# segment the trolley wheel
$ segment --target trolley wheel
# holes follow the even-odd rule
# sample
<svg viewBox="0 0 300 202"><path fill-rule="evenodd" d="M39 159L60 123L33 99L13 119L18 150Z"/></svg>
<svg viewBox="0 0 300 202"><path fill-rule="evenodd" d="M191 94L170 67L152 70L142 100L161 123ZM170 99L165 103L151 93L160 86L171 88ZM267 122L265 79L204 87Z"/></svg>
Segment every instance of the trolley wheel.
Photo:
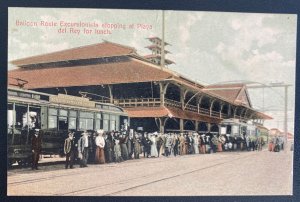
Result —
<svg viewBox="0 0 300 202"><path fill-rule="evenodd" d="M7 168L12 168L12 164L13 165L15 161L13 160L8 160L7 163Z"/></svg>
<svg viewBox="0 0 300 202"><path fill-rule="evenodd" d="M24 167L26 167L26 159L21 159L17 161L18 165L23 168Z"/></svg>

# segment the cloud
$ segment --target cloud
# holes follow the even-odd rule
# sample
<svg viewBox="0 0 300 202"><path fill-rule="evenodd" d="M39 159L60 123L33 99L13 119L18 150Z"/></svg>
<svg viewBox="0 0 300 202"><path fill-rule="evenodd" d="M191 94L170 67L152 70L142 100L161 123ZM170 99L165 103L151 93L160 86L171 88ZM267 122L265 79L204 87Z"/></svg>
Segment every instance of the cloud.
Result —
<svg viewBox="0 0 300 202"><path fill-rule="evenodd" d="M203 13L194 13L192 14L188 14L186 18L179 26L180 40L182 44L186 44L186 42L190 40L190 30L194 24L200 21L203 17Z"/></svg>

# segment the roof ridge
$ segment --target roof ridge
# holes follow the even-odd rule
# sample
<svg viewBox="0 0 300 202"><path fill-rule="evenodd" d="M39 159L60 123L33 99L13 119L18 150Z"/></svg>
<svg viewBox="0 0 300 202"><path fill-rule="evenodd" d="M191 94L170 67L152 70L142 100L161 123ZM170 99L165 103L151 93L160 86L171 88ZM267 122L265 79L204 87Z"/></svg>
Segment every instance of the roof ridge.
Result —
<svg viewBox="0 0 300 202"><path fill-rule="evenodd" d="M37 55L26 57L23 58L10 61L11 64L15 64L13 63L26 59L30 59L38 57L41 57L49 55L62 53L66 51L70 51L79 50L84 48L93 47L106 43L110 43L110 44L124 48L129 49L131 50L129 54L133 53L136 54L137 54L136 52L137 50L133 47L128 46L112 42L105 40L101 39L103 40L103 42L90 44L86 45L78 46L77 47L69 48L61 50L48 53L45 53Z"/></svg>
<svg viewBox="0 0 300 202"><path fill-rule="evenodd" d="M114 42L109 41L104 39L102 39L103 41L103 43L109 43L120 47L127 48L132 50L136 53L137 52L136 48L129 46L121 44Z"/></svg>
<svg viewBox="0 0 300 202"><path fill-rule="evenodd" d="M92 44L79 46L71 48L61 50L48 53L45 53L38 55L31 56L23 58L10 61L10 63L12 63L20 60L33 58L47 55L52 54L58 53L66 51L77 50L82 48L91 47L89 46L94 46L104 43L102 42L100 43Z"/></svg>

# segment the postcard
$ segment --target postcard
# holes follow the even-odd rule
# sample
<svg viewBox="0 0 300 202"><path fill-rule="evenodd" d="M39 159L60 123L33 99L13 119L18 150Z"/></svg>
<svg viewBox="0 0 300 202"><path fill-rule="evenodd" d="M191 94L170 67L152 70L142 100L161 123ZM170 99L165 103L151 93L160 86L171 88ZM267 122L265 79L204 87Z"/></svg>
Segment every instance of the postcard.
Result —
<svg viewBox="0 0 300 202"><path fill-rule="evenodd" d="M289 14L157 10L54 8L8 7L8 44L7 157L7 196L202 196L293 195L293 168L296 58L297 14Z"/></svg>

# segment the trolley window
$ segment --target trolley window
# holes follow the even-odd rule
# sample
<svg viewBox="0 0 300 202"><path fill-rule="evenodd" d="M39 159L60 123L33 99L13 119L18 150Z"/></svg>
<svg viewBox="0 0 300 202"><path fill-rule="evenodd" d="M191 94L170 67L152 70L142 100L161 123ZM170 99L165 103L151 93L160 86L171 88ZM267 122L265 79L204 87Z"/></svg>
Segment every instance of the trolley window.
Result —
<svg viewBox="0 0 300 202"><path fill-rule="evenodd" d="M109 114L103 114L103 130L105 131L109 131Z"/></svg>
<svg viewBox="0 0 300 202"><path fill-rule="evenodd" d="M95 130L97 130L101 129L101 114L100 113L96 113L95 126Z"/></svg>
<svg viewBox="0 0 300 202"><path fill-rule="evenodd" d="M58 115L57 109L53 108L49 108L49 115Z"/></svg>
<svg viewBox="0 0 300 202"><path fill-rule="evenodd" d="M77 117L77 111L70 110L69 112L69 116L72 117Z"/></svg>
<svg viewBox="0 0 300 202"><path fill-rule="evenodd" d="M74 117L69 117L69 127L68 125L69 129L76 129L76 118Z"/></svg>
<svg viewBox="0 0 300 202"><path fill-rule="evenodd" d="M59 115L62 116L68 116L68 111L66 110L60 109L59 111Z"/></svg>
<svg viewBox="0 0 300 202"><path fill-rule="evenodd" d="M110 115L110 128L111 132L113 129L115 132L116 128L116 116L114 115Z"/></svg>
<svg viewBox="0 0 300 202"><path fill-rule="evenodd" d="M71 129L75 129L75 130L77 129L76 125L77 127L77 111L71 110L69 112L69 121L68 125L69 124L68 128Z"/></svg>
<svg viewBox="0 0 300 202"><path fill-rule="evenodd" d="M93 130L93 120L94 114L90 112L80 112L79 124L80 130Z"/></svg>
<svg viewBox="0 0 300 202"><path fill-rule="evenodd" d="M64 109L60 109L59 112L58 122L59 130L68 130L68 111Z"/></svg>
<svg viewBox="0 0 300 202"><path fill-rule="evenodd" d="M49 113L48 120L48 128L51 129L57 129L57 116L58 114L57 109L53 108L49 108L48 115Z"/></svg>

